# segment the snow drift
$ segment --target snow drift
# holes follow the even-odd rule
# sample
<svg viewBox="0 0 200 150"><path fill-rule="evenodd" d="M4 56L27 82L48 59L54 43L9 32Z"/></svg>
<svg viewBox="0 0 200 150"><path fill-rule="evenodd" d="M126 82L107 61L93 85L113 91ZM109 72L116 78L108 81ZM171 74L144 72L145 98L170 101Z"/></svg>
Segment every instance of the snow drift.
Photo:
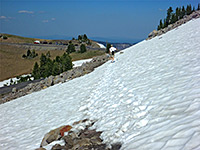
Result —
<svg viewBox="0 0 200 150"><path fill-rule="evenodd" d="M116 63L107 63L95 69L92 73L65 83L56 85L46 89L17 99L4 104L0 105L0 149L7 149L11 150L22 149L33 149L38 148L45 133L62 125L69 124L81 119L87 118L96 120L94 126L98 131L103 131L102 136L105 142L111 143L118 142L122 142L122 149L128 150L171 149L181 150L200 149L200 49L200 18L189 22L163 35L150 40L141 42L123 51L123 54L116 54Z"/></svg>

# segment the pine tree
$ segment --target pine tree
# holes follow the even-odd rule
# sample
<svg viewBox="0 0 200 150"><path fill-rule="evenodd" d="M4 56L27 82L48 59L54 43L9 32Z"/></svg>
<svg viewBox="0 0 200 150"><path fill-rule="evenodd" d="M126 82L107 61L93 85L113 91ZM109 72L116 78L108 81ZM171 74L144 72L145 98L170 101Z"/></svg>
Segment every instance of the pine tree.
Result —
<svg viewBox="0 0 200 150"><path fill-rule="evenodd" d="M196 11L195 10L195 6L193 6L193 8L192 12Z"/></svg>
<svg viewBox="0 0 200 150"><path fill-rule="evenodd" d="M32 74L32 75L34 78L35 79L39 79L40 77L40 71L38 63L36 62L33 69Z"/></svg>
<svg viewBox="0 0 200 150"><path fill-rule="evenodd" d="M87 51L86 48L87 47L83 44L81 44L80 49L80 53L83 53Z"/></svg>
<svg viewBox="0 0 200 150"><path fill-rule="evenodd" d="M78 37L78 40L82 41L80 40L82 40L82 36L80 34Z"/></svg>
<svg viewBox="0 0 200 150"><path fill-rule="evenodd" d="M64 53L62 57L61 58L62 63L63 67L63 71L66 71L72 69L73 66L71 58L68 54Z"/></svg>
<svg viewBox="0 0 200 150"><path fill-rule="evenodd" d="M200 3L198 3L197 11L198 10L200 10Z"/></svg>
<svg viewBox="0 0 200 150"><path fill-rule="evenodd" d="M166 23L167 27L170 23L171 25L171 19L173 10L172 7L169 7L169 9L167 11Z"/></svg>
<svg viewBox="0 0 200 150"><path fill-rule="evenodd" d="M166 19L164 19L164 21L163 28L167 27Z"/></svg>
<svg viewBox="0 0 200 150"><path fill-rule="evenodd" d="M69 54L73 52L75 52L75 46L72 44L70 44L67 49L66 52Z"/></svg>
<svg viewBox="0 0 200 150"><path fill-rule="evenodd" d="M176 16L173 12L172 16L171 21L172 24L176 22L177 20L176 21Z"/></svg>
<svg viewBox="0 0 200 150"><path fill-rule="evenodd" d="M27 52L27 57L31 57L31 51L29 49Z"/></svg>
<svg viewBox="0 0 200 150"><path fill-rule="evenodd" d="M40 67L45 65L47 60L46 56L42 53L42 54L40 58Z"/></svg>
<svg viewBox="0 0 200 150"><path fill-rule="evenodd" d="M184 17L184 16L186 12L184 7L183 5L181 12L180 20L181 19Z"/></svg>
<svg viewBox="0 0 200 150"><path fill-rule="evenodd" d="M192 12L192 10L191 5L187 5L186 11L186 15L190 15Z"/></svg>
<svg viewBox="0 0 200 150"><path fill-rule="evenodd" d="M87 41L88 38L86 34L83 35L83 40L86 41Z"/></svg>
<svg viewBox="0 0 200 150"><path fill-rule="evenodd" d="M181 9L177 7L176 10L175 14L176 20L177 22L180 18Z"/></svg>
<svg viewBox="0 0 200 150"><path fill-rule="evenodd" d="M106 48L106 53L109 53L109 48L110 50L111 44L109 43L107 43Z"/></svg>
<svg viewBox="0 0 200 150"><path fill-rule="evenodd" d="M163 27L162 19L160 19L160 25L159 26L161 30Z"/></svg>

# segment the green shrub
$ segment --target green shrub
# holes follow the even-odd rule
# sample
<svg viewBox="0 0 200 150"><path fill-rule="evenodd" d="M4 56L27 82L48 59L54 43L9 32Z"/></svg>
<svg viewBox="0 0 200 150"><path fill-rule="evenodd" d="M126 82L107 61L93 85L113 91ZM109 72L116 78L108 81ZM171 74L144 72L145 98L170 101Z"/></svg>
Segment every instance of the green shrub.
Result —
<svg viewBox="0 0 200 150"><path fill-rule="evenodd" d="M83 53L87 51L86 48L87 47L83 44L81 44L80 49L80 53Z"/></svg>

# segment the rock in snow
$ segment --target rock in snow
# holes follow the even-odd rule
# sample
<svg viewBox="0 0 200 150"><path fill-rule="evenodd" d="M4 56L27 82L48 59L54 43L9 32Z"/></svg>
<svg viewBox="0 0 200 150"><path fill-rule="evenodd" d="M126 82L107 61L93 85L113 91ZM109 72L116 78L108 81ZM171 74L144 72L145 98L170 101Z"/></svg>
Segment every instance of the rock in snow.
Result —
<svg viewBox="0 0 200 150"><path fill-rule="evenodd" d="M60 126L67 124L72 124L76 121L85 118L95 120L95 124L90 128L102 132L101 137L105 143L122 143L121 150L147 150L151 149L156 150L175 149L196 150L200 150L200 64L200 19L193 19L185 24L160 36L147 41L143 41L123 51L123 55L116 54L116 62L112 63L108 62L97 68L91 73L61 84L54 85L41 91L35 92L12 101L0 105L0 149L16 150L17 149L34 149L38 148L44 135L49 131ZM50 146L43 147L48 150L52 147L50 142Z"/></svg>

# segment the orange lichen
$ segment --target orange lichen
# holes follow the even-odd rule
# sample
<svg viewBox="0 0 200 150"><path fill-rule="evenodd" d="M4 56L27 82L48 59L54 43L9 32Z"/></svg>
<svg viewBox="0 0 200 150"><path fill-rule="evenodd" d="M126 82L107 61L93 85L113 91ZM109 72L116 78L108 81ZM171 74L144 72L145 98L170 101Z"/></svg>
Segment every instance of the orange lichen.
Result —
<svg viewBox="0 0 200 150"><path fill-rule="evenodd" d="M67 132L71 130L72 126L68 125L64 127L60 130L61 137L62 136L64 136L64 132Z"/></svg>

